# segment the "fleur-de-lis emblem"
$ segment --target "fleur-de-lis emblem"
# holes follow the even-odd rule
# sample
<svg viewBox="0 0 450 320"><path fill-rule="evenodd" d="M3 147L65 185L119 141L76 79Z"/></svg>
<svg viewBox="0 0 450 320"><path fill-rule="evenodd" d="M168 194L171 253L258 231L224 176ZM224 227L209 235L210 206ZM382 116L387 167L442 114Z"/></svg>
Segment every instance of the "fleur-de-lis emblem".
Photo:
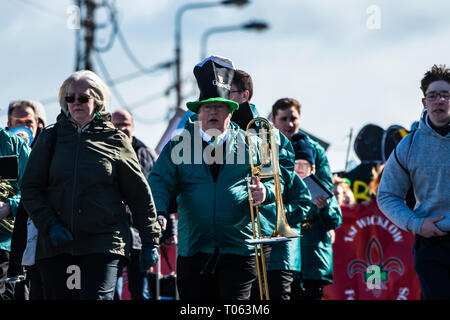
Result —
<svg viewBox="0 0 450 320"><path fill-rule="evenodd" d="M380 271L381 288L377 289L375 288L371 289L367 288L366 290L372 290L374 295L377 297L379 296L382 290L387 290L386 283L389 278L389 274L391 271L395 271L402 275L404 271L404 267L402 263L398 258L392 257L383 262L383 252L381 246L376 238L372 238L369 242L366 253L367 262L362 260L357 259L352 261L348 266L348 274L351 279L355 274L359 273L363 274L364 283L367 283L368 279L371 274L368 272L369 266L378 266Z"/></svg>

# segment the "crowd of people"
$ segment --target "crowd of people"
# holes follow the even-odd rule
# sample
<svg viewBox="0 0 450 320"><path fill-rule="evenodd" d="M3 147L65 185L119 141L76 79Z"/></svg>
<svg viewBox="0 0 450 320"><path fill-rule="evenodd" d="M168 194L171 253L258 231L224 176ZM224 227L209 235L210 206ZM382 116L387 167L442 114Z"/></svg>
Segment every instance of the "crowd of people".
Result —
<svg viewBox="0 0 450 320"><path fill-rule="evenodd" d="M15 179L1 181L11 189L0 200L0 300L107 300L120 299L122 290L121 281L124 267L128 276L128 289L133 300L152 299L148 271L159 260L162 246L175 246L177 251L176 272L177 289L181 300L258 300L264 295L274 300L322 300L325 287L333 282L333 256L334 231L343 223L342 206L356 206L349 180L332 173L324 148L300 128L301 104L294 98L281 98L273 103L270 116L271 126L266 129L256 106L252 104L253 80L247 72L237 69L231 59L212 55L199 63L193 69L200 93L198 100L186 103L188 110L178 126L181 130L167 143L159 154L135 137L133 116L129 110L121 109L109 113L110 92L105 82L92 71L83 70L73 73L61 84L58 95L61 111L54 123L46 118L44 108L39 102L23 100L11 102L8 108L8 123L0 132L0 160L16 157ZM450 153L450 69L436 65L427 71L421 82L424 109L418 128L401 141L374 177L373 201L377 200L382 212L399 227L417 235L414 247L415 265L424 299L449 299L450 269L449 157ZM311 175L330 195L313 193L303 180ZM282 219L295 234L286 238L278 228L281 202ZM254 163L264 170L271 166L273 177L254 172ZM406 199L412 187L415 205L409 207ZM267 149L268 130L277 147ZM14 228L5 228L13 220Z"/></svg>

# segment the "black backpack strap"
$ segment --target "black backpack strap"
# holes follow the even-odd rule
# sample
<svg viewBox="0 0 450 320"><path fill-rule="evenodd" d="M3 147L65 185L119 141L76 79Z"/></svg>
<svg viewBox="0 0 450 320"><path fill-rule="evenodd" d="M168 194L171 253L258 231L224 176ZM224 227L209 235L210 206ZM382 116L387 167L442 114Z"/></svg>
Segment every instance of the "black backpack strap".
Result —
<svg viewBox="0 0 450 320"><path fill-rule="evenodd" d="M409 175L409 171L402 165L398 158L397 153L397 145L394 149L394 156L397 162L404 172L408 175ZM416 131L416 129L412 131L411 135L409 148L411 148L411 147L413 140L414 135ZM409 151L408 152L409 154Z"/></svg>

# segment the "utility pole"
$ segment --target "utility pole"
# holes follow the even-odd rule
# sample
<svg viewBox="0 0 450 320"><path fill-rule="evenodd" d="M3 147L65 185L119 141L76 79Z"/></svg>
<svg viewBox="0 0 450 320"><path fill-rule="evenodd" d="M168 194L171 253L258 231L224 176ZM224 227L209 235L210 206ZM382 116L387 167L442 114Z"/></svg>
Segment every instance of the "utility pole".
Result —
<svg viewBox="0 0 450 320"><path fill-rule="evenodd" d="M80 30L77 30L76 43L76 64L75 71L84 69L93 71L92 54L95 49L94 45L96 24L95 23L95 10L97 7L95 0L77 0L76 3L80 9ZM80 36L84 34L84 37Z"/></svg>

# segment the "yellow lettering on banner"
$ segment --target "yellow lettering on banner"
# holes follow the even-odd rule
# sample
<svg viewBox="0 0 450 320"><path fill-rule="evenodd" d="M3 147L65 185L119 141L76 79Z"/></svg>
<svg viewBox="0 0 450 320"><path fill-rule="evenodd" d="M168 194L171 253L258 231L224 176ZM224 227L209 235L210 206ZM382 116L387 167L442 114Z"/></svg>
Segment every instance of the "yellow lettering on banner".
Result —
<svg viewBox="0 0 450 320"><path fill-rule="evenodd" d="M370 200L369 193L369 186L364 182L359 180L355 180L354 182L353 180L353 192L355 201L358 202L358 200Z"/></svg>

